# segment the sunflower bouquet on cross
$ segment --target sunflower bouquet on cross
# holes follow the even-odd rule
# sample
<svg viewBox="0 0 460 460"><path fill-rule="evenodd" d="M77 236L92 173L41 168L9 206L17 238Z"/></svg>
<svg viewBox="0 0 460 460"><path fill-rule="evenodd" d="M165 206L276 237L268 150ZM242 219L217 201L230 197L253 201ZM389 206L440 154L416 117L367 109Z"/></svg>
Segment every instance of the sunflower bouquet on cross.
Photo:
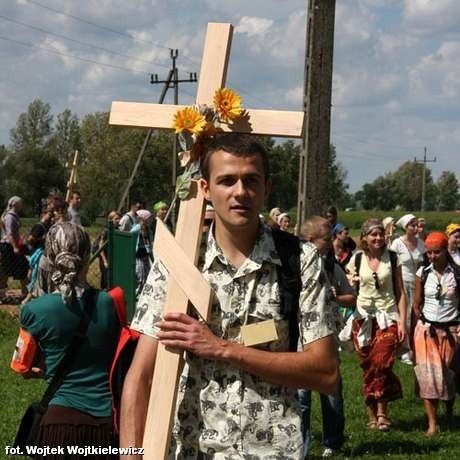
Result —
<svg viewBox="0 0 460 460"><path fill-rule="evenodd" d="M221 88L215 91L213 102L215 106L199 105L189 106L177 111L174 117L173 127L178 137L179 143L182 149L178 154L181 165L184 169L183 173L177 177L174 200L172 206L178 198L182 200L188 198L191 182L201 177L199 168L200 158L204 153L208 144L222 128L222 124L230 125L246 114L241 106L241 98L236 91L226 88Z"/></svg>

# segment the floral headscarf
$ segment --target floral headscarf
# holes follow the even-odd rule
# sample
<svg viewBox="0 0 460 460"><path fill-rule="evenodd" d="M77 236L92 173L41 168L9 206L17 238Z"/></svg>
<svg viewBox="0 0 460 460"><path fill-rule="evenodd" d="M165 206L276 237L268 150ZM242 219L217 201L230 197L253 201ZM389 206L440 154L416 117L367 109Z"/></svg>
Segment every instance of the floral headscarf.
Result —
<svg viewBox="0 0 460 460"><path fill-rule="evenodd" d="M61 293L63 301L68 304L76 294L76 287L84 288L84 281L80 279L80 273L86 266L89 260L90 252L90 239L84 228L69 222L63 222L52 226L47 234L46 243L46 251L51 267L51 279L57 290Z"/></svg>

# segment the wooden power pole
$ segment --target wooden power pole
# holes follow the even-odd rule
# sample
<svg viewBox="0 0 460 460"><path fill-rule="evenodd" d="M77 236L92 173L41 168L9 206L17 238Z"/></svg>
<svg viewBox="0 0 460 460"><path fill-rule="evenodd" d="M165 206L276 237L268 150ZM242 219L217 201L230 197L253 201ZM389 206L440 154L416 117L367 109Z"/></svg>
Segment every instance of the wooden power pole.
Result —
<svg viewBox="0 0 460 460"><path fill-rule="evenodd" d="M297 214L297 222L299 226L308 216L322 213L325 205L325 192L327 173L327 160L330 144L331 97L332 91L333 50L334 40L335 0L309 0L307 20L306 48L304 82L304 100L305 122L299 170Z"/></svg>

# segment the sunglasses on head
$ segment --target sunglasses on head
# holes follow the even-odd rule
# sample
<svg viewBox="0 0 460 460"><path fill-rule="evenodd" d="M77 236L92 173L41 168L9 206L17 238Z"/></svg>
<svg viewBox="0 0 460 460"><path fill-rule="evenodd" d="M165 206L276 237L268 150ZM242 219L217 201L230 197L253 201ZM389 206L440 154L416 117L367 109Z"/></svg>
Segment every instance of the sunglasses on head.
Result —
<svg viewBox="0 0 460 460"><path fill-rule="evenodd" d="M380 281L378 277L378 274L375 272L373 272L372 275L373 279L374 277L375 287L378 291L379 290L381 286Z"/></svg>
<svg viewBox="0 0 460 460"><path fill-rule="evenodd" d="M441 299L442 287L440 283L438 283L436 287L435 299L439 301Z"/></svg>

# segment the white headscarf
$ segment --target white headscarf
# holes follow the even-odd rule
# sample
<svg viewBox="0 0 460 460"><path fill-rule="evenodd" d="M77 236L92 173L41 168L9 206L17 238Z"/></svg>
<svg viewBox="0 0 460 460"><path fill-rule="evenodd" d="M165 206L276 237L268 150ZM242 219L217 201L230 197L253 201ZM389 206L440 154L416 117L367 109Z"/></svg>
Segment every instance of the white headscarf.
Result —
<svg viewBox="0 0 460 460"><path fill-rule="evenodd" d="M412 214L407 214L403 216L395 223L399 226L399 227L405 230L409 222L416 218L416 216Z"/></svg>
<svg viewBox="0 0 460 460"><path fill-rule="evenodd" d="M79 275L86 266L88 262L90 254L90 240L88 235L84 229L80 226L69 222L63 222L52 226L49 231L46 238L46 254L49 260L52 272L51 279L57 290L61 293L64 303L69 304L76 293L76 288L83 288L84 284Z"/></svg>
<svg viewBox="0 0 460 460"><path fill-rule="evenodd" d="M280 226L281 223L281 220L285 217L289 217L288 213L281 213L277 218L277 222Z"/></svg>

